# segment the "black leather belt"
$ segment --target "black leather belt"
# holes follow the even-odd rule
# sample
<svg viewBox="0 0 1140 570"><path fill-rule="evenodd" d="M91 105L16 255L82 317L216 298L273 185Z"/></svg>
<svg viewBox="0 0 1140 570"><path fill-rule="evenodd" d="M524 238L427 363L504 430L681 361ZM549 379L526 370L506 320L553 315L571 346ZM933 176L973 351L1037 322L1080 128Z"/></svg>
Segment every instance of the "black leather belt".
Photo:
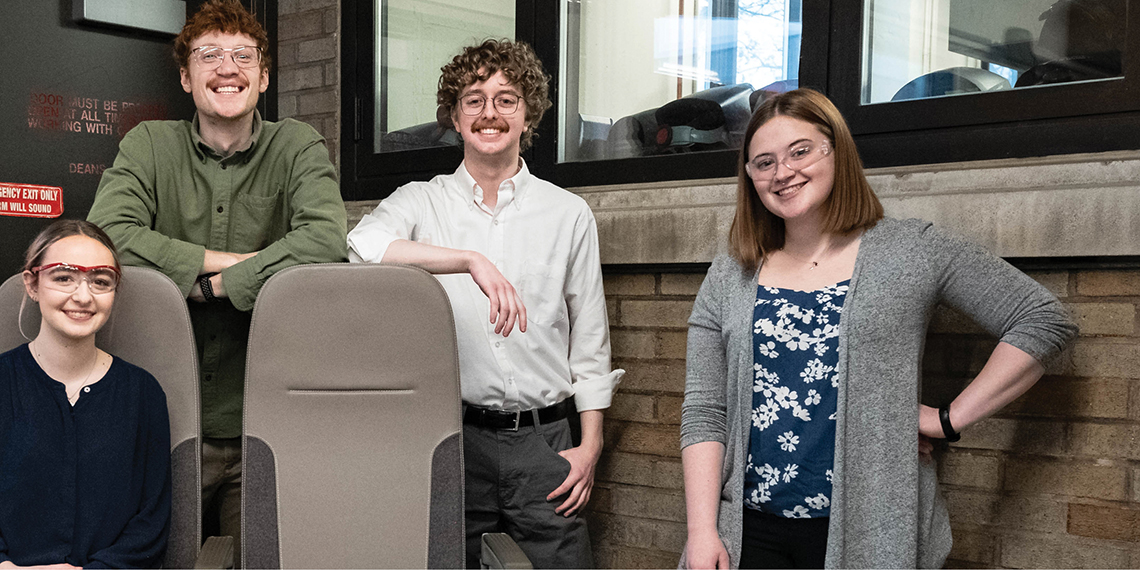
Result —
<svg viewBox="0 0 1140 570"><path fill-rule="evenodd" d="M517 431L521 427L526 427L534 425L536 415L540 424L546 424L558 421L567 417L570 406L568 399L553 405L536 410L518 411L502 411L466 404L463 416L463 423L494 429Z"/></svg>

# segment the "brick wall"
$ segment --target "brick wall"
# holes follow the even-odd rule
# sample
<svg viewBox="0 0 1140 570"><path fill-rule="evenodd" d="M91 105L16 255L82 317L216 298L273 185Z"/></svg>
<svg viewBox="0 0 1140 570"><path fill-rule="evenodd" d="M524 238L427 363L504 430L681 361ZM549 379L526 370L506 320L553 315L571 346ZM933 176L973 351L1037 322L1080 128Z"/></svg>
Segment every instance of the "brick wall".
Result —
<svg viewBox="0 0 1140 570"><path fill-rule="evenodd" d="M998 415L971 428L940 456L940 475L956 540L948 567L1071 567L1075 568L1140 567L1140 342L1136 306L1140 301L1140 270L1033 272L1032 276L1061 298L1081 326L1081 337L1050 369L1039 385ZM674 567L685 539L684 508L678 441L680 406L683 395L686 321L702 276L687 274L607 275L606 286L615 364L628 370L606 418L606 449L597 477L597 488L588 513L598 567ZM925 362L929 390L956 390L977 372L995 344L964 316L940 310L932 325Z"/></svg>
<svg viewBox="0 0 1140 570"><path fill-rule="evenodd" d="M270 79L277 82L279 111L280 118L293 118L310 124L325 138L334 164L339 163L340 103L339 43L340 29L339 0L280 0L278 7L278 60L275 64L276 77Z"/></svg>

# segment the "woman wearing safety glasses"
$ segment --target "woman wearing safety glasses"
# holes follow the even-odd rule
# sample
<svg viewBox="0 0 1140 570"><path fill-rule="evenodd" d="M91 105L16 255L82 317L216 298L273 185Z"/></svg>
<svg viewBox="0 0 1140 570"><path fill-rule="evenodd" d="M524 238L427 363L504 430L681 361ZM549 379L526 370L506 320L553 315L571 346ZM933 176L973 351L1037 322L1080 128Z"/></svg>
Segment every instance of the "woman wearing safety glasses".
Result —
<svg viewBox="0 0 1140 570"><path fill-rule="evenodd" d="M740 158L736 212L729 234L729 255L715 259L700 290L689 323L687 377L681 432L688 533L684 565L695 568L941 567L951 547L949 516L938 492L930 438L957 439L957 433L998 410L1031 387L1045 372L1042 363L1059 352L1077 331L1055 298L1035 281L980 248L935 229L927 221L884 219L882 207L867 181L851 135L838 110L820 93L802 88L767 100L752 116ZM920 404L921 360L927 323L939 302L967 314L1001 340L979 375L952 401Z"/></svg>
<svg viewBox="0 0 1140 570"><path fill-rule="evenodd" d="M84 221L60 220L43 229L28 249L23 275L27 299L38 304L43 319L33 341L0 355L0 568L39 566L58 568L81 567L159 567L166 546L171 505L169 425L165 396L157 381L147 372L95 347L95 334L108 320L120 281L120 265L111 239L94 225Z"/></svg>

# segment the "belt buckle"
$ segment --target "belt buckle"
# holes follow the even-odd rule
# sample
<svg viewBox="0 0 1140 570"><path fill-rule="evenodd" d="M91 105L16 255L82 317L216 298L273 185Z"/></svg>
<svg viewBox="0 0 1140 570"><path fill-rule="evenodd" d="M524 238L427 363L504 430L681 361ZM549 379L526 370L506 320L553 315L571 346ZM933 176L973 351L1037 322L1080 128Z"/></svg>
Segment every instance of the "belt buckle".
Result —
<svg viewBox="0 0 1140 570"><path fill-rule="evenodd" d="M510 431L518 432L519 428L521 419L521 415L523 412L517 410L513 412L514 416L514 423L513 427L507 428Z"/></svg>

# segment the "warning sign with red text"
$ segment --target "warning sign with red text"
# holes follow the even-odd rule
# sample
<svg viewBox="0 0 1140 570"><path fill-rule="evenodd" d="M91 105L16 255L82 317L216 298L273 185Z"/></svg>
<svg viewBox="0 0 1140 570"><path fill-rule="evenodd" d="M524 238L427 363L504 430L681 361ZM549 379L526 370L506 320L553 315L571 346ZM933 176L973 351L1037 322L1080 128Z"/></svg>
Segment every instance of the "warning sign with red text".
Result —
<svg viewBox="0 0 1140 570"><path fill-rule="evenodd" d="M0 215L11 216L52 218L59 217L63 212L62 189L58 187L23 184L0 183Z"/></svg>

